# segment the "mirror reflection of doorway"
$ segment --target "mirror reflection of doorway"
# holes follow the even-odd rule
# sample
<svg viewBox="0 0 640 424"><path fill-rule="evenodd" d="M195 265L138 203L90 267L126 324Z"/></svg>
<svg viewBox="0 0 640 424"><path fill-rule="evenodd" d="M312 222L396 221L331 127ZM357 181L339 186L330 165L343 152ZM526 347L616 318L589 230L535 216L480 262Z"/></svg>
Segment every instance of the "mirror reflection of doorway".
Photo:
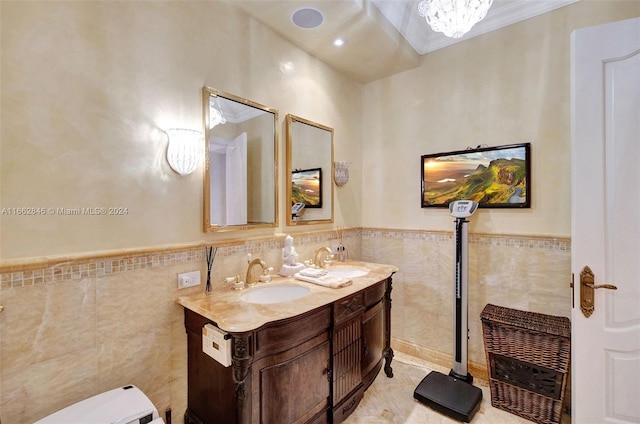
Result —
<svg viewBox="0 0 640 424"><path fill-rule="evenodd" d="M212 137L210 145L210 187L211 191L210 196L211 201L218 204L219 208L211 208L210 222L222 226L247 224L247 135L244 131L232 141L221 137Z"/></svg>

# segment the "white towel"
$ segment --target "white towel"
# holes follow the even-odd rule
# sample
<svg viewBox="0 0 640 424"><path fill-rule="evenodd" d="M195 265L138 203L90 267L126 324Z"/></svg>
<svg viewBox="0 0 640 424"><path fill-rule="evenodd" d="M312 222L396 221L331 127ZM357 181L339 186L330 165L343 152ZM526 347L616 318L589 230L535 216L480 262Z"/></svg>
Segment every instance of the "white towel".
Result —
<svg viewBox="0 0 640 424"><path fill-rule="evenodd" d="M334 288L339 288L348 286L352 284L352 280L350 280L330 275L327 274L319 277L312 277L304 275L300 272L294 274L294 278L304 281L316 284L327 287Z"/></svg>
<svg viewBox="0 0 640 424"><path fill-rule="evenodd" d="M307 268L300 271L298 272L303 276L317 278L328 274L327 270L318 268Z"/></svg>

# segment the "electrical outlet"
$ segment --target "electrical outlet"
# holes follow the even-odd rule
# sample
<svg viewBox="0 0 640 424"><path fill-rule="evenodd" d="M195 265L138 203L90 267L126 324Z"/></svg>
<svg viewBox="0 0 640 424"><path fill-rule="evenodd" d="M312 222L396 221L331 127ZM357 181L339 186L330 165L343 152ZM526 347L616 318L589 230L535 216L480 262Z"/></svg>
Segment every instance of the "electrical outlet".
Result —
<svg viewBox="0 0 640 424"><path fill-rule="evenodd" d="M201 283L201 276L200 271L195 271L191 272L178 274L178 288L181 289L196 286Z"/></svg>

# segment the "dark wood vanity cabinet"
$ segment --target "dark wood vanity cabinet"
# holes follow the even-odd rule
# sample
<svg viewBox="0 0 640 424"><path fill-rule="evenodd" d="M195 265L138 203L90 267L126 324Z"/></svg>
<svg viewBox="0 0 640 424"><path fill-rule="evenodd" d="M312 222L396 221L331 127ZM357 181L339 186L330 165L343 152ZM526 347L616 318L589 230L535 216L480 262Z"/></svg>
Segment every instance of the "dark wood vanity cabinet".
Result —
<svg viewBox="0 0 640 424"><path fill-rule="evenodd" d="M258 329L242 333L232 333L232 365L226 368L202 351L202 327L211 321L185 308L185 324L188 335L188 408L185 414L185 423L302 424L339 423L353 412L381 368L384 358L386 375L392 377L390 364L393 354L390 344L391 277L376 284L337 301L296 317L270 323Z"/></svg>

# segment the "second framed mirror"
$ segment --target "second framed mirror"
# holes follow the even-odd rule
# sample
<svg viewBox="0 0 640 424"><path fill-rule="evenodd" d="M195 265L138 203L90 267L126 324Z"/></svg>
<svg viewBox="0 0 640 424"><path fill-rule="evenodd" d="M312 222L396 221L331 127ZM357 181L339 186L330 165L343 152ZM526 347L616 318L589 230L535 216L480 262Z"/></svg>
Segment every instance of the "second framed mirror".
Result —
<svg viewBox="0 0 640 424"><path fill-rule="evenodd" d="M334 222L333 209L333 128L290 114L286 116L286 141L287 207L289 211L287 221L288 225L330 223Z"/></svg>

